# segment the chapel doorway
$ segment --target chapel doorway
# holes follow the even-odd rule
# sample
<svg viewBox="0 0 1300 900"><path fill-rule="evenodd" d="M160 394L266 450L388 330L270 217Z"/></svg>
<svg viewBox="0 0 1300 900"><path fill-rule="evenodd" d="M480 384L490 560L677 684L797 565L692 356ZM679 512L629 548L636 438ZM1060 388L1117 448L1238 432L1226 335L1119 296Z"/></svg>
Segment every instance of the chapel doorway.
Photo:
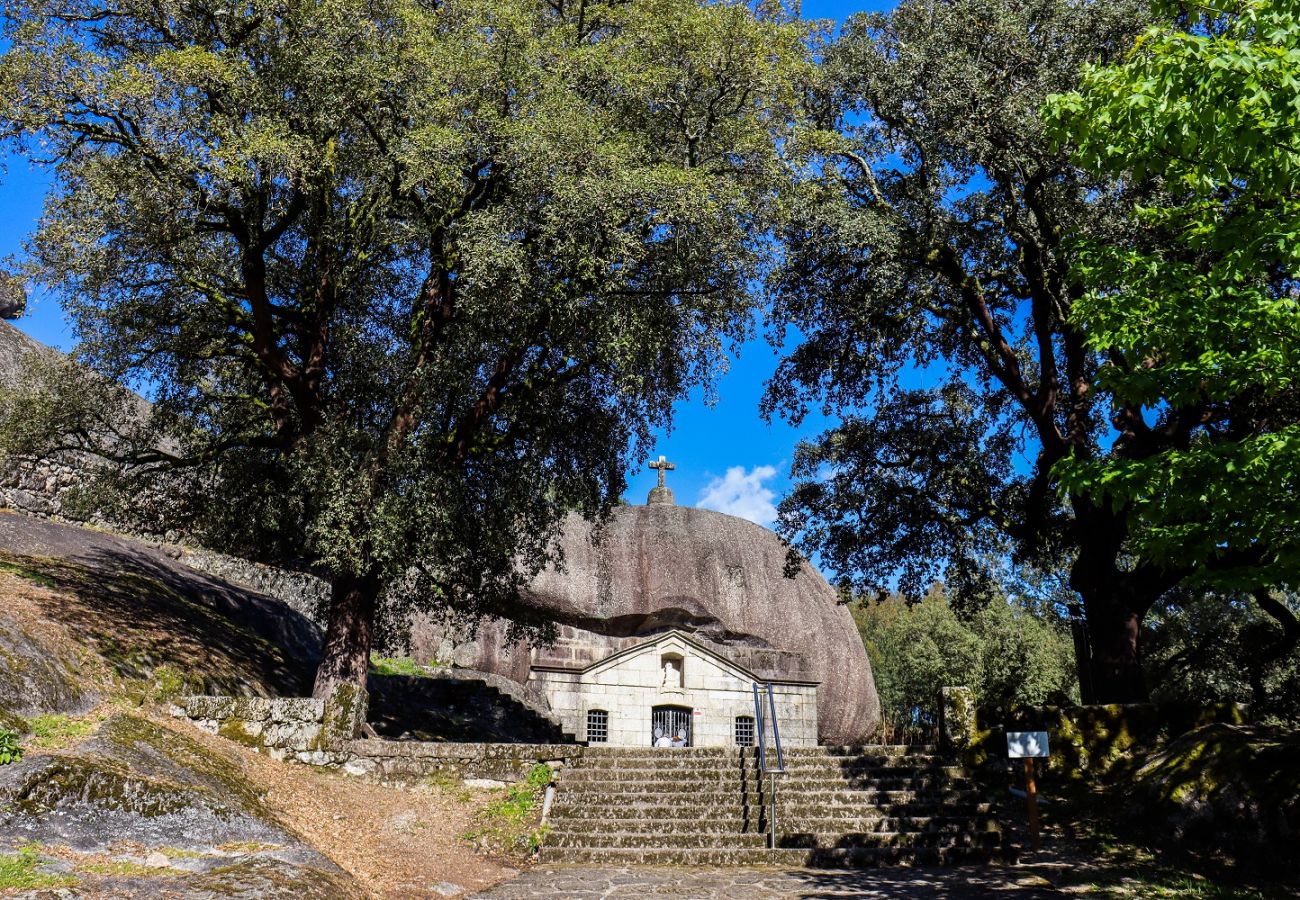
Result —
<svg viewBox="0 0 1300 900"><path fill-rule="evenodd" d="M683 734L686 747L693 746L692 721L692 709L675 706L654 706L652 710L651 745L655 746L660 737L666 736L672 740Z"/></svg>

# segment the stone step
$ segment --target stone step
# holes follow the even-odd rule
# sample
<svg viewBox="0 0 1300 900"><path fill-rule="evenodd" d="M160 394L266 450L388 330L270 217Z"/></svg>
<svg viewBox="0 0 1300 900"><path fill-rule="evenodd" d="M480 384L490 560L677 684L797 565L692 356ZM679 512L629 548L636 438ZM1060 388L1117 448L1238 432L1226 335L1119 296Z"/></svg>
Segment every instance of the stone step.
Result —
<svg viewBox="0 0 1300 900"><path fill-rule="evenodd" d="M743 817L714 817L687 819L633 818L613 818L593 819L552 817L548 834L594 834L616 832L632 832L644 834L673 834L684 833L725 835L758 833L756 829L757 821L755 816L753 826L748 826Z"/></svg>
<svg viewBox="0 0 1300 900"><path fill-rule="evenodd" d="M748 795L770 794L770 783L765 779L753 779L692 777L621 780L564 776L560 784L561 790L572 795L607 794L663 795L689 793L743 792ZM776 794L836 791L896 791L900 790L953 792L974 789L974 781L964 778L918 776L914 777L888 777L853 779L831 778L809 779L783 779L777 782Z"/></svg>
<svg viewBox="0 0 1300 900"><path fill-rule="evenodd" d="M552 816L557 821L583 819L609 820L614 819L692 819L707 813L707 818L728 818L747 821L765 813L768 805L759 803L747 805L737 802L705 806L677 804L622 804L617 802L597 804L568 804L558 801ZM778 804L778 818L789 817L793 820L857 820L876 816L910 818L939 815L953 817L989 814L991 805L986 802L947 803L914 801L910 803L884 804Z"/></svg>
<svg viewBox="0 0 1300 900"><path fill-rule="evenodd" d="M949 833L998 831L997 818L986 814L966 816L849 816L834 818L812 816L782 818L779 823L783 832L820 834L833 833L904 832L938 832ZM609 832L636 832L646 834L706 833L713 834L745 833L766 830L766 817L752 814L747 821L741 817L717 817L686 819L624 818L552 818L551 830L555 833L586 834Z"/></svg>
<svg viewBox="0 0 1300 900"><path fill-rule="evenodd" d="M701 748L626 750L615 754L588 746L584 752L583 767L595 769L638 767L673 767L692 768L706 766L757 768L757 759L751 752L725 748ZM941 765L950 762L943 757L932 754L867 754L859 756L786 756L785 768L837 768L886 765L906 766ZM769 755L767 762L769 768L776 768L776 759Z"/></svg>
<svg viewBox="0 0 1300 900"><path fill-rule="evenodd" d="M703 832L655 833L608 831L599 834L552 832L548 833L545 839L547 846L559 848L598 849L614 848L635 849L654 847L669 849L704 849L727 850L762 849L767 847L767 834L754 832L748 833L737 832L726 834Z"/></svg>
<svg viewBox="0 0 1300 900"><path fill-rule="evenodd" d="M806 833L781 831L778 835L778 849L826 849L892 847L928 848L973 847L997 847L1001 841L1001 834L997 831L976 833L968 832L850 832Z"/></svg>
<svg viewBox="0 0 1300 900"><path fill-rule="evenodd" d="M770 802L770 795L765 792L744 792L737 786L730 790L712 790L692 789L687 786L646 786L638 788L623 786L613 788L597 785L563 788L556 795L560 803L594 804L611 806L652 804L659 805L685 805L700 808L711 808L730 804ZM777 792L777 803L861 805L906 803L915 800L960 802L978 799L980 795L977 789L969 787L950 789L919 790L904 788L881 789L834 786Z"/></svg>
<svg viewBox="0 0 1300 900"><path fill-rule="evenodd" d="M546 845L541 850L540 859L543 864L563 863L607 866L650 865L705 867L758 866L773 865L795 867L839 868L863 868L887 866L917 866L952 865L985 862L997 854L987 848L977 847L925 848L886 847L815 849L754 849L616 848L563 848Z"/></svg>
<svg viewBox="0 0 1300 900"><path fill-rule="evenodd" d="M735 780L741 778L749 780L766 779L770 776L753 768L702 766L671 766L642 765L600 769L582 765L563 773L564 782L659 780L665 778L680 780ZM922 767L877 765L856 767L842 767L833 765L788 767L784 773L776 776L783 781L819 778L885 778L938 777L965 778L968 773L964 767L935 765Z"/></svg>

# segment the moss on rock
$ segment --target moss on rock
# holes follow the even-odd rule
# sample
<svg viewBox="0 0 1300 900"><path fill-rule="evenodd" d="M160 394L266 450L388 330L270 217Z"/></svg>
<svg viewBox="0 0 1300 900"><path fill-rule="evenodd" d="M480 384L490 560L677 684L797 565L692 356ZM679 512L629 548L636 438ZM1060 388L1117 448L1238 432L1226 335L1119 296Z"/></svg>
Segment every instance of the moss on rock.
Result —
<svg viewBox="0 0 1300 900"><path fill-rule="evenodd" d="M1276 728L1213 724L1188 731L1145 759L1119 786L1132 798L1131 815L1186 846L1204 847L1237 856L1292 860L1300 835L1300 732Z"/></svg>

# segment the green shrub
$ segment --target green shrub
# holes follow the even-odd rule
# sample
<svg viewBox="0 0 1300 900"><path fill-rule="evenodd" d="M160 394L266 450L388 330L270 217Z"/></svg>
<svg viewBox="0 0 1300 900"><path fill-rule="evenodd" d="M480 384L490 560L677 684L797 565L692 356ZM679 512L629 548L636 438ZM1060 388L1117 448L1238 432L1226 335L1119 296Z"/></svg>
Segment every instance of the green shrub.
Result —
<svg viewBox="0 0 1300 900"><path fill-rule="evenodd" d="M16 762L22 758L23 752L18 742L20 736L15 732L6 728L0 728L0 766Z"/></svg>
<svg viewBox="0 0 1300 900"><path fill-rule="evenodd" d="M1072 641L1063 623L1039 611L997 597L983 609L962 617L951 607L938 587L919 603L909 604L899 596L854 604L852 611L870 658L886 724L896 738L907 732L921 737L938 722L939 689L944 686L966 686L974 691L981 726L1007 722L1022 708L1078 702Z"/></svg>

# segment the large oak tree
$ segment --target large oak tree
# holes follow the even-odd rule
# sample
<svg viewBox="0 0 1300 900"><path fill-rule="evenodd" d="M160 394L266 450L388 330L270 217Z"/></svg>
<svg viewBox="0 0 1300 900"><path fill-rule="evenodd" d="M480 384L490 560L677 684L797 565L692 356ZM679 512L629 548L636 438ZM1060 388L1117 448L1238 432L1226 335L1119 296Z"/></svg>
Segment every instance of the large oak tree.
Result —
<svg viewBox="0 0 1300 900"><path fill-rule="evenodd" d="M441 0L5 0L0 82L0 133L52 167L56 184L30 248L30 274L58 289L77 332L79 361L116 383L142 386L155 402L149 423L116 437L69 420L97 391L10 400L10 450L89 449L130 464L118 489L163 491L169 524L218 549L322 574L333 584L317 696L344 682L364 684L374 625L382 600L470 614L510 612L522 582L552 558L557 522L571 508L597 517L619 498L626 469L684 391L707 380L749 318L749 287L762 272L769 216L784 176L780 156L805 58L799 25L734 4L673 0ZM31 428L38 411L53 427Z"/></svg>
<svg viewBox="0 0 1300 900"><path fill-rule="evenodd" d="M1088 626L1082 680L1085 699L1130 700L1144 696L1138 639L1143 615L1182 575L1181 570L1130 556L1128 511L1082 494L1062 500L1054 467L1064 459L1105 455L1115 433L1093 383L1099 357L1070 313L1084 289L1071 272L1070 245L1078 236L1123 240L1131 229L1124 190L1077 167L1048 132L1041 111L1045 98L1077 86L1084 63L1118 60L1148 20L1142 4L1128 0L905 0L892 14L854 16L827 53L818 114L833 133L810 169L801 215L787 232L788 261L776 280L778 322L795 330L796 343L770 385L766 409L799 420L812 407L838 418L833 427L800 447L794 464L795 486L780 508L783 532L858 591L900 590L920 596L933 579L944 579L956 603L978 601L988 590L987 562L1011 556L1044 570L1067 566ZM1134 407L1118 405L1113 428L1134 435L1113 450L1141 458L1186 440L1195 423L1175 416L1148 423Z"/></svg>

